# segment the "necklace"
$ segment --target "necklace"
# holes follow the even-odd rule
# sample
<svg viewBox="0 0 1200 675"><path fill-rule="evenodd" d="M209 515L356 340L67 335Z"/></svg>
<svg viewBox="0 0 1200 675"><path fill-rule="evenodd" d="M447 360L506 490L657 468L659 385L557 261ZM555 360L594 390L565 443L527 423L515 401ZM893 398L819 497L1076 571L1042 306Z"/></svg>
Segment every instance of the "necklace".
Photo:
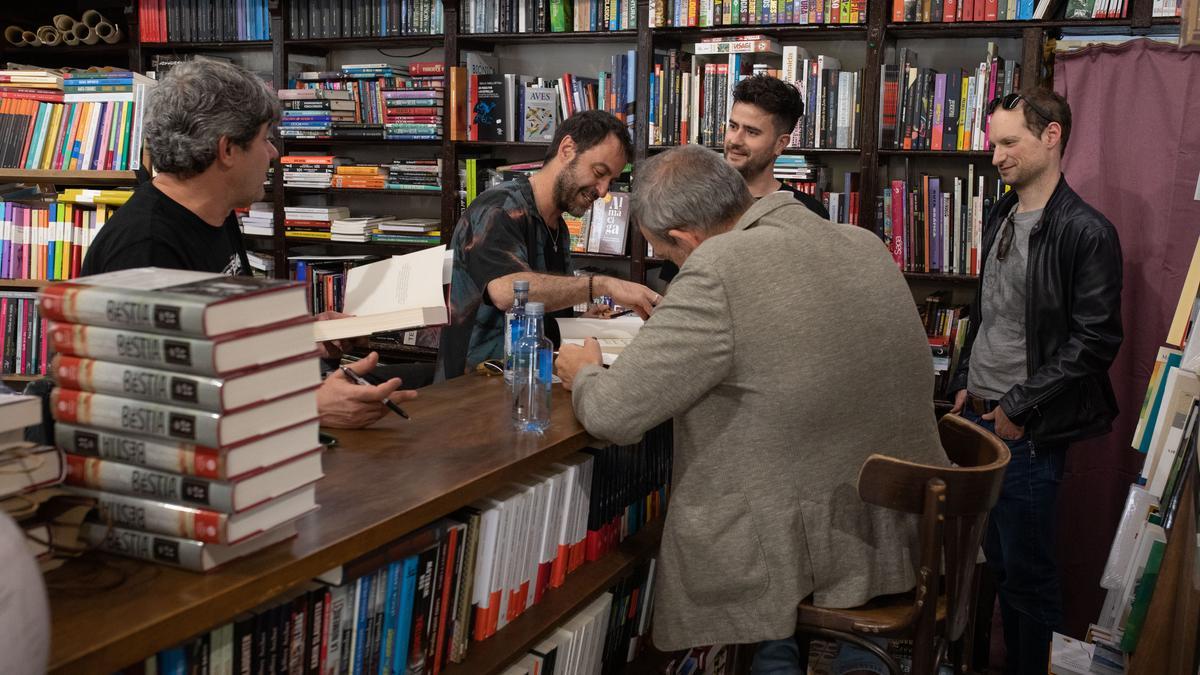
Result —
<svg viewBox="0 0 1200 675"><path fill-rule="evenodd" d="M548 225L543 220L543 225L551 241L555 253L559 252L559 241L561 234L561 229L557 227L555 231L551 231Z"/></svg>

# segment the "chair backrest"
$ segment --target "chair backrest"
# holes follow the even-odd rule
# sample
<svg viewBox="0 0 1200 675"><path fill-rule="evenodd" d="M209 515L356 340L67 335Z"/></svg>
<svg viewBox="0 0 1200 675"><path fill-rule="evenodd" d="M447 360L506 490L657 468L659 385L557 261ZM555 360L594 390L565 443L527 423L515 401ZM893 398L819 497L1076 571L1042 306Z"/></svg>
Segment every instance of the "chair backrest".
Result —
<svg viewBox="0 0 1200 675"><path fill-rule="evenodd" d="M859 495L864 502L891 509L921 515L921 543L920 566L934 581L944 560L946 607L946 638L952 643L961 636L969 619L976 562L985 530L987 514L998 499L1010 453L1004 442L989 432L954 415L946 415L939 421L939 435L947 456L954 466L933 466L912 463L877 454L868 457L859 474ZM926 604L936 612L936 602Z"/></svg>

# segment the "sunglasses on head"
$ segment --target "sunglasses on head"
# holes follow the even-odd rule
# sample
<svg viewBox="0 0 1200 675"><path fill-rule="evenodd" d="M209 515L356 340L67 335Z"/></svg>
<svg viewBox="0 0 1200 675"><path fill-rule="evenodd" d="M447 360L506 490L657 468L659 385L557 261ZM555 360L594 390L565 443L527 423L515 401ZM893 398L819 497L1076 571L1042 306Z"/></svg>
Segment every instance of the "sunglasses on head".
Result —
<svg viewBox="0 0 1200 675"><path fill-rule="evenodd" d="M990 116L997 107L1002 107L1006 110L1013 110L1023 101L1025 105L1048 122L1056 122L1056 120L1039 107L1018 93L1013 93L1000 97L996 97L988 105L987 112Z"/></svg>

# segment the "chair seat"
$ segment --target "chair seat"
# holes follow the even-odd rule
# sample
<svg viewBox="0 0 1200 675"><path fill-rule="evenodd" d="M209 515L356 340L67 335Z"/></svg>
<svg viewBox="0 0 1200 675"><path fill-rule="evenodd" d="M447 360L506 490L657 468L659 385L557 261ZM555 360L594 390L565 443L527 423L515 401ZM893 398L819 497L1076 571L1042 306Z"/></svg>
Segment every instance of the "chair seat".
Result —
<svg viewBox="0 0 1200 675"><path fill-rule="evenodd" d="M913 611L914 592L875 597L864 605L850 608L822 608L811 605L811 598L801 603L798 610L797 626L817 627L847 633L866 635L897 636L909 631L915 618ZM946 620L946 598L942 594L937 601L936 619L939 624Z"/></svg>

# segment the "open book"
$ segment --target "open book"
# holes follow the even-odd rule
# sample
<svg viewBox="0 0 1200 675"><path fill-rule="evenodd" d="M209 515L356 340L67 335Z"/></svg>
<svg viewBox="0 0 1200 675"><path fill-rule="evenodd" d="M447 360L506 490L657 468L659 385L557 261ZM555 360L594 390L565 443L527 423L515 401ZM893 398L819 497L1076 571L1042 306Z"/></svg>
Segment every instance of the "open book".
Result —
<svg viewBox="0 0 1200 675"><path fill-rule="evenodd" d="M587 318L557 318L562 344L582 345L587 337L596 338L600 345L605 365L613 364L619 355L638 333L644 322L639 316L630 315L611 319Z"/></svg>
<svg viewBox="0 0 1200 675"><path fill-rule="evenodd" d="M343 312L352 315L346 318L313 322L315 341L324 341L368 335L376 332L398 330L446 324L449 319L443 286L450 282L453 254L443 245L353 268L347 272Z"/></svg>

